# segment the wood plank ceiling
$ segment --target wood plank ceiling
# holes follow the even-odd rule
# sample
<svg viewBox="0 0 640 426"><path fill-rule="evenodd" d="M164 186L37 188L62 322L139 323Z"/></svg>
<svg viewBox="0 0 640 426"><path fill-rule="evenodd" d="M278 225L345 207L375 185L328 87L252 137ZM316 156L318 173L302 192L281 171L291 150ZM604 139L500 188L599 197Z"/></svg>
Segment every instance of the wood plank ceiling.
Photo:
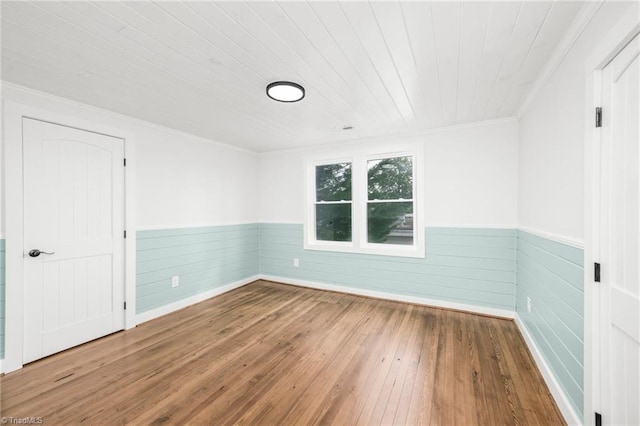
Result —
<svg viewBox="0 0 640 426"><path fill-rule="evenodd" d="M2 1L2 80L258 152L335 142L362 137L399 134L514 115L555 46L582 6L580 2L551 1L439 2L281 2L109 1L47 2ZM294 105L275 102L265 96L265 85L276 80L295 80L307 89L306 99Z"/></svg>

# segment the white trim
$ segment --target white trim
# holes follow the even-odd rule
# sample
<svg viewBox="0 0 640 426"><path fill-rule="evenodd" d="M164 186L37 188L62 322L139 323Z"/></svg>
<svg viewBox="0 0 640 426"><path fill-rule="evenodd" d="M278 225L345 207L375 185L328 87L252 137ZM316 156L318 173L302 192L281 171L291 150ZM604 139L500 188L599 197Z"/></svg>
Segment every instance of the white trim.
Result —
<svg viewBox="0 0 640 426"><path fill-rule="evenodd" d="M178 136L185 136L193 138L200 141L216 145L221 147L254 155L258 155L258 152L228 144L211 139L186 132L122 114L92 106L90 105L33 89L13 83L2 80L0 82L2 86L32 95L43 97L58 102L62 102L72 106L99 113L115 118L142 125L166 132L172 133Z"/></svg>
<svg viewBox="0 0 640 426"><path fill-rule="evenodd" d="M565 393L556 378L551 368L545 359L542 353L536 344L528 329L519 315L515 312L515 322L523 337L533 357L537 367L546 383L566 422L570 425L581 425L582 423L578 414L574 409Z"/></svg>
<svg viewBox="0 0 640 426"><path fill-rule="evenodd" d="M23 257L23 199L22 176L22 115L18 107L13 107L10 102L3 100L4 109L3 113L4 171L4 183L13 179L14 185L5 185L5 233L6 237L5 254L5 334L4 338L5 350L3 368L8 372L16 370L22 367L23 342Z"/></svg>
<svg viewBox="0 0 640 426"><path fill-rule="evenodd" d="M3 373L4 373L3 367L2 365L3 359L0 359L0 374Z"/></svg>
<svg viewBox="0 0 640 426"><path fill-rule="evenodd" d="M584 360L584 413L602 412L600 405L600 388L598 370L600 364L599 353L599 348L596 342L598 338L597 324L600 322L596 317L598 310L600 287L593 282L593 262L597 260L599 251L596 246L599 241L596 237L599 233L599 224L600 182L599 173L601 128L594 128L592 120L585 120L584 187L584 237L585 241L584 254L584 273L583 277L584 289ZM601 71L593 71L587 73L585 93L585 118L592 114L596 105L601 105ZM596 422L588 415L584 424L592 425Z"/></svg>
<svg viewBox="0 0 640 426"><path fill-rule="evenodd" d="M602 105L602 70L640 31L638 16L640 9L639 3L632 3L631 11L620 18L618 22L605 34L601 35L596 45L591 46L591 53L585 61L585 97L584 114L585 118L584 193L584 310L584 403L585 425L594 425L593 412L603 412L600 378L600 336L599 329L601 321L599 309L602 287L593 281L593 263L599 261L600 253L599 230L600 210L600 158L601 130L593 125L593 115L595 108Z"/></svg>
<svg viewBox="0 0 640 426"><path fill-rule="evenodd" d="M262 274L259 279L297 286L362 296L386 300L416 304L440 308L450 309L491 316L509 319L513 319L515 312L510 310L506 310L479 306L441 300L376 291L316 282Z"/></svg>
<svg viewBox="0 0 640 426"><path fill-rule="evenodd" d="M518 122L518 117L513 116L503 118L473 122L435 128L413 132L395 133L372 137L370 136L363 137L341 141L333 141L300 147L275 150L257 153L259 156L276 155L286 153L292 153L309 151L314 149L327 150L334 148L344 148L353 145L358 145L364 142L368 144L392 142L397 145L398 139L411 139L413 138L420 139L431 135L466 129L470 129L506 123Z"/></svg>
<svg viewBox="0 0 640 426"><path fill-rule="evenodd" d="M269 224L276 225L304 225L304 221L287 221L283 220L283 221L270 220L268 221L259 221L258 223L262 225L271 225Z"/></svg>
<svg viewBox="0 0 640 426"><path fill-rule="evenodd" d="M612 26L609 32L601 38L597 46L593 46L592 52L585 62L585 72L587 76L596 71L601 71L626 46L640 31L640 23L638 23L638 13L629 13L622 17L616 25ZM587 81L588 89L593 89L592 85L593 81Z"/></svg>
<svg viewBox="0 0 640 426"><path fill-rule="evenodd" d="M521 227L516 228L527 233L534 235L550 240L581 249L584 249L584 241L577 239L556 234L532 228L519 226Z"/></svg>
<svg viewBox="0 0 640 426"><path fill-rule="evenodd" d="M463 228L468 229L473 228L492 229L511 230L515 230L518 228L515 224L511 225L499 224L467 224L445 223L426 223L425 226L426 229L431 228Z"/></svg>
<svg viewBox="0 0 640 426"><path fill-rule="evenodd" d="M311 156L304 158L305 176L304 197L305 203L304 210L305 222L303 226L303 249L313 250L404 257L425 258L424 225L424 144L413 142L395 143L393 151L369 144L365 147L352 148L329 157L325 155ZM412 159L413 189L413 208L414 220L413 245L382 244L372 244L367 241L367 209L368 205L367 192L367 164L369 160L410 156ZM352 240L343 242L316 240L315 215L317 202L316 197L316 167L323 164L350 163L352 176L352 196L350 201L352 216Z"/></svg>
<svg viewBox="0 0 640 426"><path fill-rule="evenodd" d="M7 373L23 367L23 350L24 280L23 260L24 246L23 224L24 218L23 206L24 192L23 186L22 125L23 116L124 139L125 152L129 160L125 169L125 224L130 229L135 229L136 221L135 187L136 187L135 136L132 132L91 120L87 120L8 100L3 98L3 110L4 174L5 182L14 182L5 186L5 260L6 264L5 329L5 359L3 365ZM135 314L136 240L133 232L125 241L125 296L127 303L125 314L125 329L135 326Z"/></svg>
<svg viewBox="0 0 640 426"><path fill-rule="evenodd" d="M130 329L136 326L136 279L137 257L137 241L135 231L137 223L137 199L136 195L137 179L136 175L137 171L135 135L129 133L124 139L126 166L124 171L125 175L125 228L127 231L127 237L125 240L125 291L124 295L126 305L124 330Z"/></svg>
<svg viewBox="0 0 640 426"><path fill-rule="evenodd" d="M260 275L254 275L254 276L241 280L210 290L180 300L140 314L136 315L136 320L138 324L140 324L176 311L230 291L254 282L260 279Z"/></svg>
<svg viewBox="0 0 640 426"><path fill-rule="evenodd" d="M162 230L185 229L201 228L218 227L226 226L243 225L253 225L260 224L260 222L254 221L249 221L245 222L228 222L206 223L192 224L170 225L143 226L138 226L135 231L149 231Z"/></svg>
<svg viewBox="0 0 640 426"><path fill-rule="evenodd" d="M379 256L399 257L410 258L425 258L426 252L424 240L419 246L414 245L410 246L387 244L389 245L379 244L363 244L358 247L339 242L325 241L316 241L311 244L305 245L303 250L357 254L361 254ZM419 235L424 235L424 231L416 233Z"/></svg>
<svg viewBox="0 0 640 426"><path fill-rule="evenodd" d="M517 117L522 117L532 102L538 95L580 37L582 33L600 8L605 0L586 1L567 30L543 68L539 73L533 85L520 105L517 112Z"/></svg>
<svg viewBox="0 0 640 426"><path fill-rule="evenodd" d="M517 230L518 226L514 224L510 225L502 224L471 224L449 223L425 223L424 227L425 229L434 228L471 228L494 229ZM260 221L256 223L268 225L270 224L277 225L304 225L304 222L300 221L280 221L271 220L267 221Z"/></svg>

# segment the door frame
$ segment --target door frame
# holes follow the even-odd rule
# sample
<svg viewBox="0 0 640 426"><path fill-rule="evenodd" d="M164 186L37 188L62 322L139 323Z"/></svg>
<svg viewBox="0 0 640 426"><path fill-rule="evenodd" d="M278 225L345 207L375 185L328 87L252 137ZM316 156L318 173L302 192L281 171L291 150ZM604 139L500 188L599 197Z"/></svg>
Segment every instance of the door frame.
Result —
<svg viewBox="0 0 640 426"><path fill-rule="evenodd" d="M96 120L89 120L27 105L5 99L3 103L4 179L5 199L5 268L5 357L2 363L2 371L6 373L22 368L23 364L23 353L24 331L23 316L25 300L24 293L24 238L23 231L24 221L23 210L24 200L22 118L29 118L123 139L127 165L124 169L124 200L125 212L124 227L128 230L124 253L124 293L127 306L125 313L125 330L135 327L136 296L135 291L136 269L136 214L135 191L136 176L135 145L135 135L127 129L102 124Z"/></svg>
<svg viewBox="0 0 640 426"><path fill-rule="evenodd" d="M599 155L602 138L601 128L595 128L595 108L602 105L603 70L624 48L628 43L640 33L640 26L636 14L630 13L625 16L605 35L598 42L585 62L586 87L585 92L585 106L584 197L584 425L595 425L595 412L601 412L602 402L600 398L600 364L599 341L600 337L599 296L602 286L594 281L594 262L599 262L600 244L599 238L600 232L600 159ZM631 7L640 8L636 5Z"/></svg>

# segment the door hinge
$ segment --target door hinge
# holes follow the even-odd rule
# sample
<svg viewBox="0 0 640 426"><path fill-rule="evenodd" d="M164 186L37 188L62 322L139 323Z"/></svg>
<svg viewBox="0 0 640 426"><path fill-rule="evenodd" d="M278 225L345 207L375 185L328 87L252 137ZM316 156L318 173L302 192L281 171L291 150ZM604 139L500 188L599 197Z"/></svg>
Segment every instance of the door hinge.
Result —
<svg viewBox="0 0 640 426"><path fill-rule="evenodd" d="M598 263L594 263L594 281L596 282L600 282L601 280L601 265Z"/></svg>
<svg viewBox="0 0 640 426"><path fill-rule="evenodd" d="M126 157L125 159L124 157L123 162L124 167L126 167L127 163Z"/></svg>
<svg viewBox="0 0 640 426"><path fill-rule="evenodd" d="M124 310L128 309L127 308L127 303L125 300L124 305Z"/></svg>
<svg viewBox="0 0 640 426"><path fill-rule="evenodd" d="M123 233L124 233L124 237L126 240L127 236L127 232L125 229Z"/></svg>
<svg viewBox="0 0 640 426"><path fill-rule="evenodd" d="M602 415L600 413L596 412L595 413L595 426L602 426Z"/></svg>
<svg viewBox="0 0 640 426"><path fill-rule="evenodd" d="M602 127L602 108L600 107L596 107L595 124L596 124L595 127L598 128Z"/></svg>

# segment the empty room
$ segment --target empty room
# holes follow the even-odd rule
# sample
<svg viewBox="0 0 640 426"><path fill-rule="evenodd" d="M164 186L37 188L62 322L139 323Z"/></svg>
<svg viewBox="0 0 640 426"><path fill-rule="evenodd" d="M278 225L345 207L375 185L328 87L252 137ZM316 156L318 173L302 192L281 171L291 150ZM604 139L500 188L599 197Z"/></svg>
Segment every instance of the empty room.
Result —
<svg viewBox="0 0 640 426"><path fill-rule="evenodd" d="M269 1L25 1L1 0L0 287L0 422L4 424L495 425L640 425L640 1Z"/></svg>

